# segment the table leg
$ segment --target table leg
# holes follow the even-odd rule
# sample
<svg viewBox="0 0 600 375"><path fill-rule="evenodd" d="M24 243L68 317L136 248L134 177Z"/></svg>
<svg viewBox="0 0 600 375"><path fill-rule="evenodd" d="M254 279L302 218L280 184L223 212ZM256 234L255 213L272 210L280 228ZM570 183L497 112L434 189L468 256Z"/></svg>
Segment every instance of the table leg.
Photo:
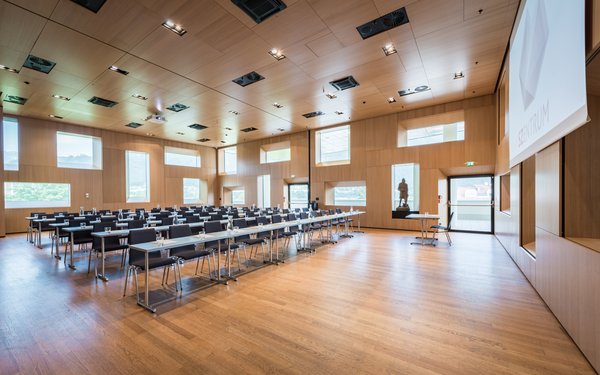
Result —
<svg viewBox="0 0 600 375"><path fill-rule="evenodd" d="M139 296L138 294L137 298L137 304L154 313L156 312L156 308L150 306L149 303L149 252L145 252L145 260L144 258L145 264L145 272L144 276L145 280L144 299L144 301L140 303Z"/></svg>
<svg viewBox="0 0 600 375"><path fill-rule="evenodd" d="M101 274L98 274L97 269L97 261L95 261L95 269L96 277L107 283L108 279L105 275L105 258L104 260L105 254L105 237L101 237L101 258L102 256L101 263Z"/></svg>
<svg viewBox="0 0 600 375"><path fill-rule="evenodd" d="M38 225L38 232L36 238L37 236L37 247L41 249L42 248L41 241L41 236L42 222L39 222Z"/></svg>
<svg viewBox="0 0 600 375"><path fill-rule="evenodd" d="M353 231L355 233L365 233L361 230L361 226L360 217L361 215L360 214L355 216L357 216L357 219L358 229Z"/></svg>
<svg viewBox="0 0 600 375"><path fill-rule="evenodd" d="M55 237L56 245L56 251L55 258L59 260L61 259L61 258L59 254L60 247L59 249L60 243L60 227L56 227L56 233Z"/></svg>
<svg viewBox="0 0 600 375"><path fill-rule="evenodd" d="M70 253L70 261L68 265L70 269L76 270L76 267L74 266L73 259L73 252L74 236L74 232L71 232ZM66 253L65 256L66 258Z"/></svg>

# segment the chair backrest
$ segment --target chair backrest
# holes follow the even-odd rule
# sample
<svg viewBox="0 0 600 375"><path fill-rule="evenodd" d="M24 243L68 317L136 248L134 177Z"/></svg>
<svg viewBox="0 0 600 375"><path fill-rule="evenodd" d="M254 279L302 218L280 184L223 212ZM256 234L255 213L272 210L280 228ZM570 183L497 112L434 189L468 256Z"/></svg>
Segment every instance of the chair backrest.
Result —
<svg viewBox="0 0 600 375"><path fill-rule="evenodd" d="M107 227L111 227L111 230L116 230L116 222L102 222L98 223L94 223L93 226L92 232L104 232ZM115 244L119 244L119 238L115 236L105 237L105 245ZM101 246L101 238L93 236L93 248L100 250Z"/></svg>
<svg viewBox="0 0 600 375"><path fill-rule="evenodd" d="M280 214L274 214L273 216L272 214L271 220L272 218L272 223L280 223L282 222L282 218Z"/></svg>
<svg viewBox="0 0 600 375"><path fill-rule="evenodd" d="M261 216L257 217L257 223L260 224L266 225L269 224L268 218L265 216Z"/></svg>
<svg viewBox="0 0 600 375"><path fill-rule="evenodd" d="M301 212L300 214L300 218L303 219L308 219L309 217L308 213L306 212Z"/></svg>
<svg viewBox="0 0 600 375"><path fill-rule="evenodd" d="M156 241L156 233L154 229L148 228L146 229L137 229L129 231L128 238L128 244L131 245ZM130 248L129 255L129 264L132 264L133 262L144 261L145 256L144 252L135 250ZM159 251L149 253L149 258L161 258L161 252Z"/></svg>
<svg viewBox="0 0 600 375"><path fill-rule="evenodd" d="M127 221L128 225L128 229L136 229L143 228L144 221L142 220L129 220L131 221Z"/></svg>
<svg viewBox="0 0 600 375"><path fill-rule="evenodd" d="M100 218L101 222L114 222L116 218L111 216L107 217L102 217Z"/></svg>
<svg viewBox="0 0 600 375"><path fill-rule="evenodd" d="M244 218L238 219L240 218L233 220L233 225L239 228L245 228L248 226L246 221Z"/></svg>
<svg viewBox="0 0 600 375"><path fill-rule="evenodd" d="M447 229L448 231L451 230L451 225L454 214L454 210L450 215L448 221Z"/></svg>
<svg viewBox="0 0 600 375"><path fill-rule="evenodd" d="M110 227L112 231L113 230L116 230L116 223L114 222L101 222L99 223L94 223L93 226L92 232L104 232L105 230L105 228Z"/></svg>
<svg viewBox="0 0 600 375"><path fill-rule="evenodd" d="M207 221L204 223L204 227L205 233L212 233L222 231L223 229L222 225L219 220L215 220L211 221Z"/></svg>
<svg viewBox="0 0 600 375"><path fill-rule="evenodd" d="M189 214L185 216L187 223L193 223L200 222L200 220L199 216L196 216L192 214L190 216Z"/></svg>
<svg viewBox="0 0 600 375"><path fill-rule="evenodd" d="M169 238L177 238L191 236L192 232L190 226L187 224L182 224L180 225L173 225L169 226Z"/></svg>
<svg viewBox="0 0 600 375"><path fill-rule="evenodd" d="M174 217L163 217L161 221L161 225L163 226L168 225L173 225L174 219Z"/></svg>
<svg viewBox="0 0 600 375"><path fill-rule="evenodd" d="M70 220L69 223L68 227L80 227L81 225L81 223L85 223L87 221L84 219L72 219L74 220Z"/></svg>
<svg viewBox="0 0 600 375"><path fill-rule="evenodd" d="M293 213L289 213L287 216L287 221L295 221L297 218L297 216ZM299 230L299 226L297 225L293 226L290 226L289 229L291 231L295 231Z"/></svg>

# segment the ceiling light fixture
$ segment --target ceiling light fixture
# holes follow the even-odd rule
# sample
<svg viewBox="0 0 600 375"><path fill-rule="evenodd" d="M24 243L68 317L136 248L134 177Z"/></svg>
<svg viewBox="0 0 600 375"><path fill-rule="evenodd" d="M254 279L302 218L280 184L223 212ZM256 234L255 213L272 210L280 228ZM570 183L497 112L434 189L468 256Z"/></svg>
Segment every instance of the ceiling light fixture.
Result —
<svg viewBox="0 0 600 375"><path fill-rule="evenodd" d="M182 136L186 133L180 132L175 133L178 135L182 135Z"/></svg>
<svg viewBox="0 0 600 375"><path fill-rule="evenodd" d="M454 73L454 78L452 79L460 79L464 78L464 73L461 71L457 72Z"/></svg>
<svg viewBox="0 0 600 375"><path fill-rule="evenodd" d="M338 97L334 94L329 92L325 94L326 97L330 99L335 99Z"/></svg>
<svg viewBox="0 0 600 375"><path fill-rule="evenodd" d="M389 97L388 99L387 97L387 101L389 104L397 102L396 101L394 97Z"/></svg>
<svg viewBox="0 0 600 375"><path fill-rule="evenodd" d="M52 97L62 100L66 101L70 101L71 99L67 97L61 95L53 94Z"/></svg>
<svg viewBox="0 0 600 375"><path fill-rule="evenodd" d="M393 44L390 43L381 48L383 50L385 55L388 56L392 55L397 53L397 51Z"/></svg>
<svg viewBox="0 0 600 375"><path fill-rule="evenodd" d="M237 116L237 115L241 114L240 113L234 110L229 110L228 112L233 114Z"/></svg>
<svg viewBox="0 0 600 375"><path fill-rule="evenodd" d="M229 127L224 128L229 131L230 131L233 129Z"/></svg>
<svg viewBox="0 0 600 375"><path fill-rule="evenodd" d="M467 167L471 167L476 165L476 162L474 161L469 161L465 162L465 164Z"/></svg>
<svg viewBox="0 0 600 375"><path fill-rule="evenodd" d="M187 33L187 29L186 31L181 25L177 24L176 24L170 20L168 20L164 22L163 21L162 26L180 36L182 36Z"/></svg>
<svg viewBox="0 0 600 375"><path fill-rule="evenodd" d="M284 132L286 130L283 128L278 128L277 130L281 132Z"/></svg>
<svg viewBox="0 0 600 375"><path fill-rule="evenodd" d="M280 60L287 58L285 57L287 56L283 55L281 51L275 48L272 48L268 53L274 58L279 61Z"/></svg>
<svg viewBox="0 0 600 375"><path fill-rule="evenodd" d="M109 68L109 70L125 75L128 75L129 73L129 72L119 68L117 66L111 65Z"/></svg>
<svg viewBox="0 0 600 375"><path fill-rule="evenodd" d="M151 137L155 137L155 134L153 133L146 133L146 135Z"/></svg>
<svg viewBox="0 0 600 375"><path fill-rule="evenodd" d="M144 100L144 101L148 99L148 98L139 94L135 93L131 95L134 98L141 99L139 100Z"/></svg>
<svg viewBox="0 0 600 375"><path fill-rule="evenodd" d="M62 118L64 117L56 115L52 114L47 115L52 118L60 119L64 119Z"/></svg>
<svg viewBox="0 0 600 375"><path fill-rule="evenodd" d="M273 106L276 108L281 108L284 106L276 102L272 104L274 105Z"/></svg>
<svg viewBox="0 0 600 375"><path fill-rule="evenodd" d="M342 115L344 113L341 111L335 111L334 113L338 115Z"/></svg>
<svg viewBox="0 0 600 375"><path fill-rule="evenodd" d="M6 70L10 72L17 73L19 73L19 71L15 69L5 66L0 64L0 69Z"/></svg>

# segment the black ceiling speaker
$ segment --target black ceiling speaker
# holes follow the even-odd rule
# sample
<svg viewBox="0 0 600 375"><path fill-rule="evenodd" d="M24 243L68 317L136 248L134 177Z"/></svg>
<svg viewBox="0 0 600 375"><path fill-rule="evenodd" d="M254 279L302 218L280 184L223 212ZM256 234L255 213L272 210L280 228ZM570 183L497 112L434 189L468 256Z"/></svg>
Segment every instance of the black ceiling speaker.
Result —
<svg viewBox="0 0 600 375"><path fill-rule="evenodd" d="M287 7L282 1L278 0L231 0L233 4L237 6L253 19L256 23L260 23L271 16L279 12Z"/></svg>
<svg viewBox="0 0 600 375"><path fill-rule="evenodd" d="M319 116L326 114L325 113L321 111L314 111L316 112L312 112L301 115L306 118L311 118Z"/></svg>
<svg viewBox="0 0 600 375"><path fill-rule="evenodd" d="M257 128L253 127L249 127L247 128L241 129L242 132L246 132L246 133L258 130Z"/></svg>
<svg viewBox="0 0 600 375"><path fill-rule="evenodd" d="M187 127L197 130L202 130L208 128L207 126L201 124L195 123Z"/></svg>
<svg viewBox="0 0 600 375"><path fill-rule="evenodd" d="M117 102L110 100L94 96L90 99L87 101L91 103L109 108L110 108L118 104Z"/></svg>
<svg viewBox="0 0 600 375"><path fill-rule="evenodd" d="M406 11L404 7L398 9L380 17L361 25L356 28L359 33L363 39L366 39L373 36L401 25L408 23L409 21Z"/></svg>
<svg viewBox="0 0 600 375"><path fill-rule="evenodd" d="M95 13L97 13L107 0L72 0L73 2L78 4Z"/></svg>
<svg viewBox="0 0 600 375"><path fill-rule="evenodd" d="M31 55L29 55L23 65L23 67L29 68L43 73L48 74L52 70L56 63L46 59Z"/></svg>

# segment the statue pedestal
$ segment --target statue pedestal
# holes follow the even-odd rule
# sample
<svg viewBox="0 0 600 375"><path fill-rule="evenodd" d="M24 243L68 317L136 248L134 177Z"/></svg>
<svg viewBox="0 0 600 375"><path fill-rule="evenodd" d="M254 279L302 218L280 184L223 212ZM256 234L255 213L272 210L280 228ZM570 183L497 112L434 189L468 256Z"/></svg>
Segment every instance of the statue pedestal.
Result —
<svg viewBox="0 0 600 375"><path fill-rule="evenodd" d="M397 210L392 211L392 218L395 219L403 219L407 216L411 214L418 213L418 211L410 211L410 209L407 205L406 207L399 207L395 209Z"/></svg>

